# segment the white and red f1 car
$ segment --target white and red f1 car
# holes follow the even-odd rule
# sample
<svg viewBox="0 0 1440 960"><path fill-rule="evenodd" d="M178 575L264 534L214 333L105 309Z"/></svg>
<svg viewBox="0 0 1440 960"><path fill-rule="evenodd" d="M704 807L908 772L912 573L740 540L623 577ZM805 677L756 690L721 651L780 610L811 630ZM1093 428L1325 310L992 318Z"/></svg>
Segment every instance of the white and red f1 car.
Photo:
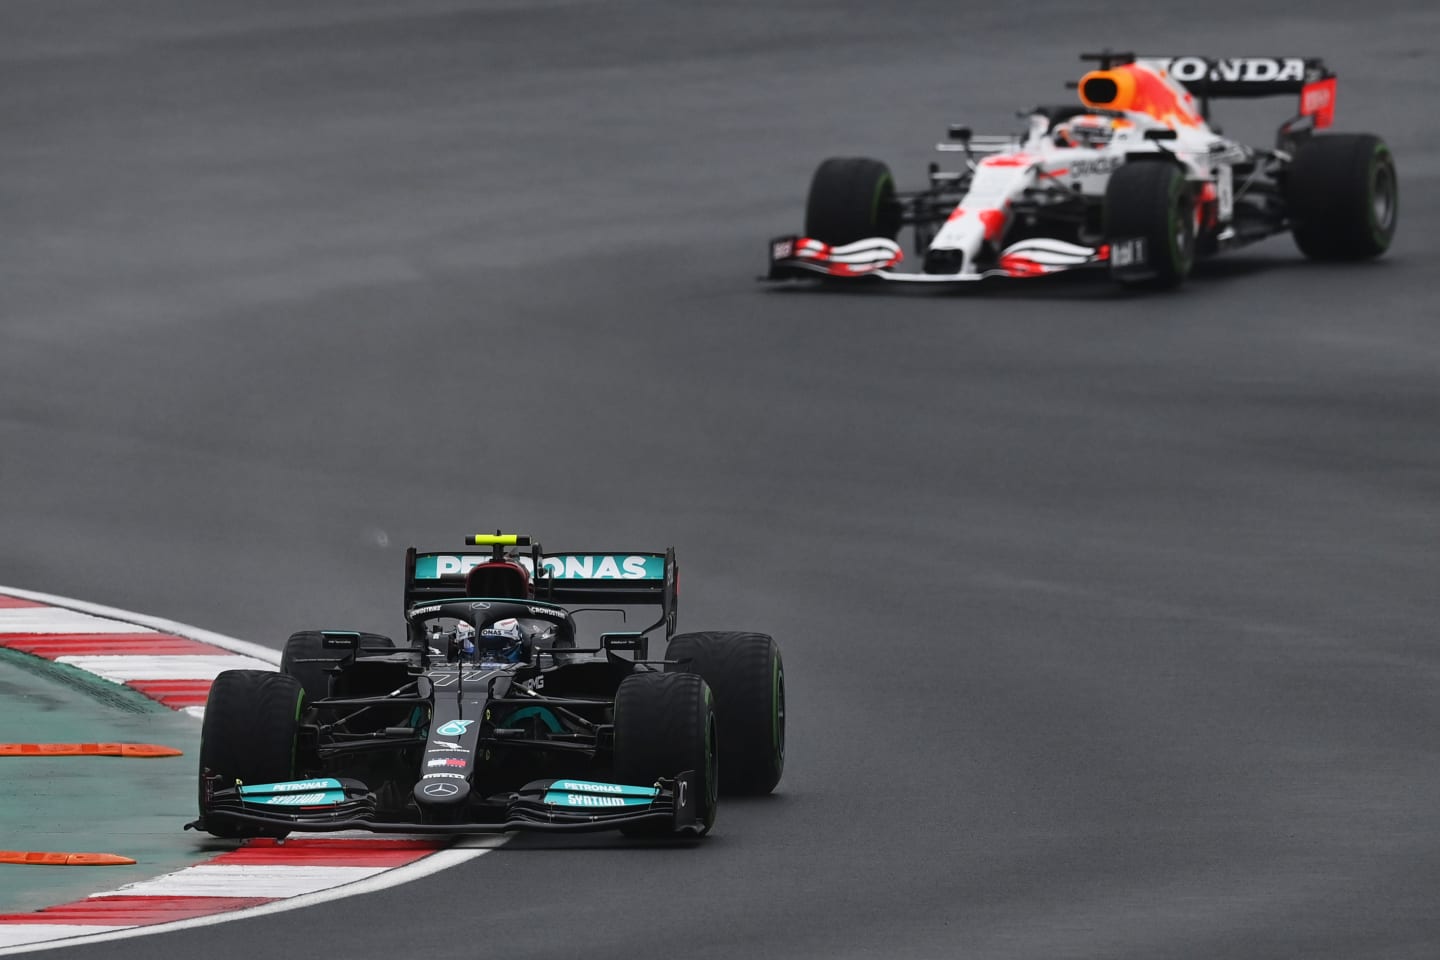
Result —
<svg viewBox="0 0 1440 960"><path fill-rule="evenodd" d="M870 158L836 157L821 162L810 184L804 233L771 240L769 278L863 278L945 284L997 277L1029 278L1082 268L1104 268L1121 284L1174 287L1188 276L1196 258L1289 231L1306 257L1322 260L1358 260L1380 256L1390 245L1398 213L1397 176L1389 148L1377 135L1316 133L1332 125L1337 79L1317 58L1152 57L1108 52L1081 56L1099 65L1076 83L1080 104L1034 107L1023 135L974 137L968 127L954 126L937 150L959 155L964 166L951 172L930 164L928 187L913 193L897 192L888 166ZM1222 136L1209 122L1212 99L1299 94L1299 113L1280 127L1274 149L1250 147ZM921 272L897 270L905 255L896 236L911 225Z"/></svg>

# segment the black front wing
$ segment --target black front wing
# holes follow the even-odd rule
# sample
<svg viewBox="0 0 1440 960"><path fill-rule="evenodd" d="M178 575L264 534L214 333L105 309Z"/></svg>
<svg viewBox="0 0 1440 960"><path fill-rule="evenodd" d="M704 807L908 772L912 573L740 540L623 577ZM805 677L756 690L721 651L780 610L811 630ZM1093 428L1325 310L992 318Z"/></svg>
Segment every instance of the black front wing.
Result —
<svg viewBox="0 0 1440 960"><path fill-rule="evenodd" d="M672 779L660 778L655 784L657 795L643 806L561 807L544 799L553 781L537 781L511 793L490 799L486 806L503 809L500 819L488 822L465 820L453 822L405 822L378 817L374 795L358 781L345 781L346 800L309 807L282 809L242 797L239 788L218 790L211 796L203 819L187 824L187 829L208 829L224 825L259 828L256 834L358 830L382 833L453 835L515 831L590 832L613 830L629 824L646 824L681 835L701 835L705 827L697 818L697 777L689 770Z"/></svg>

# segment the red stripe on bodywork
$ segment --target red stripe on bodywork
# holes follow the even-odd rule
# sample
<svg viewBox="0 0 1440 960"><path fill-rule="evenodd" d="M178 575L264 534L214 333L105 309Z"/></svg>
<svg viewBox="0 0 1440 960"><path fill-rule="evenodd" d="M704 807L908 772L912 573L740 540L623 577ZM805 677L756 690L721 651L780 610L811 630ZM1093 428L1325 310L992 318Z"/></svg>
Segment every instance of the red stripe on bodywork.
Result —
<svg viewBox="0 0 1440 960"><path fill-rule="evenodd" d="M999 265L1010 277L1029 277L1042 276L1050 271L1047 267L1029 258L1013 254L1002 256L999 261Z"/></svg>
<svg viewBox="0 0 1440 960"><path fill-rule="evenodd" d="M0 646L50 659L66 656L111 655L203 655L226 653L222 649L193 640L157 633L111 634L7 634L0 634Z"/></svg>
<svg viewBox="0 0 1440 960"><path fill-rule="evenodd" d="M978 215L985 228L985 237L987 241L997 242L1006 225L1006 216L1003 210L997 209L981 210Z"/></svg>
<svg viewBox="0 0 1440 960"><path fill-rule="evenodd" d="M313 866L397 867L422 859L445 845L431 841L342 840L292 840L280 845L273 842L253 841L240 849L222 854L209 861L205 865L268 865Z"/></svg>
<svg viewBox="0 0 1440 960"><path fill-rule="evenodd" d="M89 898L46 908L32 913L0 915L0 924L82 924L105 925L149 925L232 911L274 902L277 898L252 897L154 896L116 896Z"/></svg>
<svg viewBox="0 0 1440 960"><path fill-rule="evenodd" d="M987 157L980 162L980 166L991 167L1019 167L1031 165L1039 161L1040 157L1022 153L995 155Z"/></svg>
<svg viewBox="0 0 1440 960"><path fill-rule="evenodd" d="M974 212L984 227L986 239L992 242L997 242L1005 228L1007 217L1002 209L985 209ZM958 207L948 216L947 223L957 221L970 214L965 207Z"/></svg>
<svg viewBox="0 0 1440 960"><path fill-rule="evenodd" d="M40 603L6 595L0 595L0 609L19 608L34 608L46 606L45 604Z"/></svg>

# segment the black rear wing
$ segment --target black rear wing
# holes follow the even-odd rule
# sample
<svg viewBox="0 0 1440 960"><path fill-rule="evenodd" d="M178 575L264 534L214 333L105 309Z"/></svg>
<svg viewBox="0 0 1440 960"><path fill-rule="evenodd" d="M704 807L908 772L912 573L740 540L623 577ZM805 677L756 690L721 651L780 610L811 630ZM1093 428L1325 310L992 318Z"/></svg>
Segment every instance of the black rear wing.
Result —
<svg viewBox="0 0 1440 960"><path fill-rule="evenodd" d="M1145 64L1160 67L1193 94L1203 98L1255 98L1300 94L1308 85L1335 77L1320 58L1294 57L1252 57L1212 58L1193 56L1143 56L1134 58Z"/></svg>
<svg viewBox="0 0 1440 960"><path fill-rule="evenodd" d="M505 559L519 563L531 573L536 599L571 606L618 605L661 606L663 616L650 629L666 624L666 636L674 632L678 594L678 566L673 546L662 552L581 551L543 552L538 543L530 543L527 538L516 538L520 546L532 546L530 552L506 554ZM495 553L467 551L418 552L413 546L406 551L404 605L406 611L418 603L433 602L466 597L466 576L475 566L497 559Z"/></svg>

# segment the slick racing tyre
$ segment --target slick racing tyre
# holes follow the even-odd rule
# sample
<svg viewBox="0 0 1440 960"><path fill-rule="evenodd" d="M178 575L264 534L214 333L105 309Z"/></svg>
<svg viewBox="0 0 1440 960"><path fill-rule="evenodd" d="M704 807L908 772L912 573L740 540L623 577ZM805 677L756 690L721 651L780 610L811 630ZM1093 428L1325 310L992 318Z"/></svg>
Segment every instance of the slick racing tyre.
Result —
<svg viewBox="0 0 1440 960"><path fill-rule="evenodd" d="M685 771L693 771L697 784L696 818L702 836L713 826L717 806L719 763L716 738L716 717L711 690L699 675L643 672L630 675L621 682L615 698L614 757L616 781L629 785L648 786L661 777L669 778ZM660 835L668 831L645 823L622 828L629 835Z"/></svg>
<svg viewBox="0 0 1440 960"><path fill-rule="evenodd" d="M1316 134L1301 145L1287 173L1285 191L1289 209L1292 234L1299 249L1310 259L1331 261L1360 260L1377 257L1389 249L1398 217L1398 182L1392 153L1380 138L1367 134Z"/></svg>
<svg viewBox="0 0 1440 960"><path fill-rule="evenodd" d="M783 663L777 643L767 634L736 632L697 632L676 635L669 643L665 659L679 662L667 664L666 671L699 673L713 691L720 724L720 764L725 773L724 786L726 793L760 795L771 793L782 777L785 754L785 696Z"/></svg>
<svg viewBox="0 0 1440 960"><path fill-rule="evenodd" d="M292 634L288 639L282 653L280 671L297 679L304 688L307 700L312 702L329 696L331 676L328 670L344 658L343 654L324 647L322 631L303 631ZM368 633L360 633L360 648L394 647L393 640L385 636Z"/></svg>
<svg viewBox="0 0 1440 960"><path fill-rule="evenodd" d="M894 240L900 228L901 209L896 197L893 177L885 163L868 158L838 157L824 160L813 175L806 205L805 236L835 246L876 237Z"/></svg>
<svg viewBox="0 0 1440 960"><path fill-rule="evenodd" d="M298 719L306 697L299 680L284 674L259 670L231 670L220 673L210 688L203 721L199 765L199 811L202 822L206 816L206 787L208 778L218 775L226 789L238 781L252 785L294 779ZM218 837L283 836L286 831L238 825L206 823L205 830Z"/></svg>
<svg viewBox="0 0 1440 960"><path fill-rule="evenodd" d="M1123 284L1160 289L1177 287L1190 274L1194 262L1196 241L1194 205L1182 170L1171 162L1146 160L1127 163L1113 172L1108 183L1104 203L1105 238L1110 247L1112 276Z"/></svg>

